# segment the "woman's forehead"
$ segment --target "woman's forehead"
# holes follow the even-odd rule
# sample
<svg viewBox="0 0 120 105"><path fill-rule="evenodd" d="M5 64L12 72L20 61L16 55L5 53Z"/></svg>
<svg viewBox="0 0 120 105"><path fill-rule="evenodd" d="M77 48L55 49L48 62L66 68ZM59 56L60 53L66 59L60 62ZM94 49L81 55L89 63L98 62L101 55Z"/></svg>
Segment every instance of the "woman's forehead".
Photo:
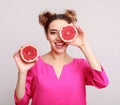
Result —
<svg viewBox="0 0 120 105"><path fill-rule="evenodd" d="M49 28L50 29L59 29L67 24L69 24L64 20L54 20L54 21L50 23Z"/></svg>

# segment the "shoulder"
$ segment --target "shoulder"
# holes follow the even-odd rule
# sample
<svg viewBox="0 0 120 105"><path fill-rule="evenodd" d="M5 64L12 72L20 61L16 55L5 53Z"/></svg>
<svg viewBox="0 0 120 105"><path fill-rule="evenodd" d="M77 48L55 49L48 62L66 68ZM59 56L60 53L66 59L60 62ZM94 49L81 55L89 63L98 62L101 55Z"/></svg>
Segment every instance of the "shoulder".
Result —
<svg viewBox="0 0 120 105"><path fill-rule="evenodd" d="M42 68L40 67L44 65L44 61L43 63L41 56L39 56L34 66L30 68L32 69L29 70L29 72L34 73L40 68Z"/></svg>
<svg viewBox="0 0 120 105"><path fill-rule="evenodd" d="M74 60L74 62L79 63L87 63L87 60L84 58L73 58Z"/></svg>
<svg viewBox="0 0 120 105"><path fill-rule="evenodd" d="M89 65L88 61L84 58L74 58L73 63L75 65L79 67L89 67Z"/></svg>

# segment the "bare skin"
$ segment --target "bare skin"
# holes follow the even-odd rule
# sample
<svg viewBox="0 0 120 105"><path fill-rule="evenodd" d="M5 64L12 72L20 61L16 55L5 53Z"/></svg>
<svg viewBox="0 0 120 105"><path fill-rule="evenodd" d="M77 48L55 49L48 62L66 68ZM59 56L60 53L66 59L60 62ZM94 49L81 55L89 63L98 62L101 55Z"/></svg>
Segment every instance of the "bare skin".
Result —
<svg viewBox="0 0 120 105"><path fill-rule="evenodd" d="M49 25L47 39L49 42L51 47L51 51L46 54L41 56L42 60L47 63L53 66L57 77L60 78L61 72L64 65L67 64L72 61L73 58L67 54L66 50L67 50L68 45L77 46L84 55L88 61L91 67L96 70L101 71L101 66L100 64L93 53L86 40L86 38L83 32L80 27L76 27L78 31L78 35L76 39L72 42L68 43L63 42L60 38L59 34L60 28L64 25L69 24L66 21L62 20L55 20ZM23 97L25 93L25 89L26 77L28 70L37 62L30 63L28 64L22 61L21 57L20 59L19 51L18 51L14 54L13 58L14 57L16 64L18 68L18 78L16 88L16 95L19 101Z"/></svg>

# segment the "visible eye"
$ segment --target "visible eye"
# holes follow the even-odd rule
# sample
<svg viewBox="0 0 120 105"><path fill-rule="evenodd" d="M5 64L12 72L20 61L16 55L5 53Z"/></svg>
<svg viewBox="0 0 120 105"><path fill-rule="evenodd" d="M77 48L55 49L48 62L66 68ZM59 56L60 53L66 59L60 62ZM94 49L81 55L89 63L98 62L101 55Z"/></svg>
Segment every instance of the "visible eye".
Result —
<svg viewBox="0 0 120 105"><path fill-rule="evenodd" d="M55 31L51 31L50 34L52 35L56 35L58 33Z"/></svg>

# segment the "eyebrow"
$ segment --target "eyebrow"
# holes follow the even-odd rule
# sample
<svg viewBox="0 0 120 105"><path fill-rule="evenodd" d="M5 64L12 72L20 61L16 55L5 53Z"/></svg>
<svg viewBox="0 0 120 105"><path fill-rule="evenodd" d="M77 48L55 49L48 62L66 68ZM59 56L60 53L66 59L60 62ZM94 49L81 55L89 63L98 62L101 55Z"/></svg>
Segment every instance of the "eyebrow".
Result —
<svg viewBox="0 0 120 105"><path fill-rule="evenodd" d="M57 31L57 29L51 29L48 31Z"/></svg>

